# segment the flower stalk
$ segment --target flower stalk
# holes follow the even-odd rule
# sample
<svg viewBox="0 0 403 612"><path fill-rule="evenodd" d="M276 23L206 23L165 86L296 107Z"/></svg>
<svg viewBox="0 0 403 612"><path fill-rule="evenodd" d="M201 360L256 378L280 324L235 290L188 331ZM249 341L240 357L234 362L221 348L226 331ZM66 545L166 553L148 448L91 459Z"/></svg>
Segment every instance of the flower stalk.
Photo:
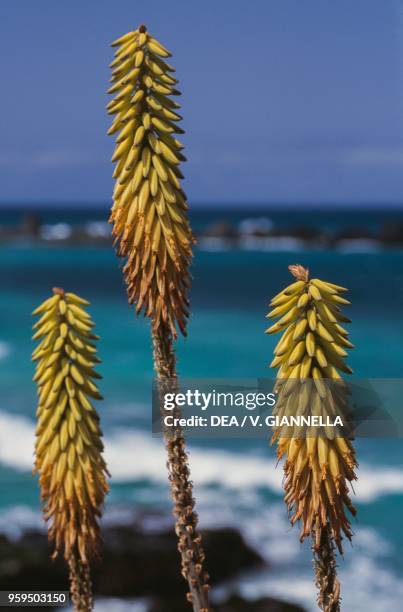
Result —
<svg viewBox="0 0 403 612"><path fill-rule="evenodd" d="M184 132L177 124L181 117L177 112L180 106L173 98L181 93L176 89L175 69L166 61L172 54L148 32L144 25L116 40L111 46L117 47L112 65L112 85L108 92L116 96L108 105L108 113L115 115L109 134L116 134L116 145L112 160L116 165L114 173L115 183L110 220L118 256L125 259L123 270L129 303L136 305L136 311L150 318L154 357L154 366L160 398L177 383L176 361L173 343L179 332L185 335L189 309L188 291L190 284L189 266L191 262L193 238L188 219L188 204L180 182L183 177L178 165L186 159L182 153L183 146L175 136ZM188 598L196 612L210 611L208 577L203 567L204 555L197 527L198 519L194 509L195 502L183 432L178 428L172 432L163 431L168 455L168 471L182 565L182 573L189 586Z"/></svg>
<svg viewBox="0 0 403 612"><path fill-rule="evenodd" d="M271 367L278 368L277 377L278 400L274 411L279 414L298 415L317 414L326 422L327 417L341 416L348 432L348 389L339 372L352 373L345 361L347 350L353 347L342 324L351 321L341 313L341 306L350 303L342 296L348 289L317 279L310 279L309 271L300 265L293 265L288 268L296 280L271 300L268 317L279 319L265 332L270 333L283 332L275 350ZM350 499L349 484L355 479L356 457L351 440L325 427L323 432L308 431L303 434L284 428L276 428L272 442L277 442L278 459L285 457L284 470L285 500L289 510L292 524L300 521L301 527L300 539L311 538L314 555L314 565L318 590L318 605L324 612L337 612L340 608L340 587L336 572L335 547L341 554L343 535L351 541L352 533L347 511L354 516L356 512Z"/></svg>
<svg viewBox="0 0 403 612"><path fill-rule="evenodd" d="M321 539L318 546L312 545L313 557L313 565L315 573L315 582L318 592L317 600L319 608L325 612L338 612L340 609L340 583L337 577L337 571L334 542L330 534L328 524L321 532ZM315 534L311 541L316 542Z"/></svg>
<svg viewBox="0 0 403 612"><path fill-rule="evenodd" d="M85 308L89 303L76 295L55 287L52 295L32 313L41 317L34 325L34 340L40 340L31 357L36 363L34 380L37 384L38 400L34 471L38 474L45 519L48 523L48 536L54 547L53 558L62 553L69 569L71 595L75 612L86 612L93 609L92 590L89 563L99 553L100 535L99 521L108 487L106 479L108 472L102 454L103 450L102 435L99 424L99 417L91 400L102 399L94 380L102 377L93 368L100 362L96 355L95 341L99 338L93 332L94 323Z"/></svg>
<svg viewBox="0 0 403 612"><path fill-rule="evenodd" d="M198 530L198 518L194 509L195 503L185 439L181 427L177 426L172 430L163 429L167 453L167 465L172 499L174 504L175 528L178 539L178 548L181 558L181 572L189 587L189 591L187 596L195 611L202 612L209 612L209 595L208 574L203 568L205 557L200 534ZM177 387L176 360L173 348L171 333L168 327L153 325L152 335L153 339L154 364L159 397L163 398L166 392L172 393ZM176 406L172 417L179 418L180 412Z"/></svg>

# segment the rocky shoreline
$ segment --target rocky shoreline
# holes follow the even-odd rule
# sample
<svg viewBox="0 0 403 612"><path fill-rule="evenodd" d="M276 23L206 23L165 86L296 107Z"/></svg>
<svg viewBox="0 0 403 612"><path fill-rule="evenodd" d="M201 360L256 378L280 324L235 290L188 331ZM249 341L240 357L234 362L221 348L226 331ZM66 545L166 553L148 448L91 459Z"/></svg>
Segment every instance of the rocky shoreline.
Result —
<svg viewBox="0 0 403 612"><path fill-rule="evenodd" d="M94 564L93 579L95 596L103 598L120 598L132 601L138 598L149 602L148 612L189 612L189 606L185 600L185 583L179 573L179 559L176 549L176 538L173 530L146 531L135 523L128 525L107 526L103 531L104 542L101 562ZM65 564L59 559L50 562L49 549L45 533L37 530L28 530L17 540L13 540L4 535L0 535L0 590L37 590L41 588L48 590L68 590ZM232 528L204 530L203 535L208 561L208 570L214 578L214 585L221 585L229 581L233 584L237 577L244 572L257 571L265 567L264 561L256 551L249 547L238 531ZM247 601L230 590L227 600L214 606L215 612L303 612L302 608L294 604L270 598Z"/></svg>
<svg viewBox="0 0 403 612"><path fill-rule="evenodd" d="M312 248L319 249L335 249L347 247L358 248L395 248L403 247L403 221L398 217L393 220L386 221L373 233L364 227L352 227L337 231L316 228L308 224L295 226L290 221L290 227L276 229L266 217L246 220L235 225L225 220L219 220L195 232L200 249L239 248L255 250L262 249ZM22 216L20 224L15 226L0 225L0 244L21 243L73 246L93 245L98 246L110 246L112 241L110 227L106 221L96 221L88 222L83 225L71 225L63 223L43 224L39 216L34 213L28 213Z"/></svg>
<svg viewBox="0 0 403 612"><path fill-rule="evenodd" d="M387 248L403 246L403 222L399 219L385 222L377 231L372 232L363 227L352 227L336 231L316 228L309 225L291 225L286 228L278 228L264 223L265 218L242 222L238 225L233 225L225 221L219 221L209 226L197 236L200 246L207 245L212 245L216 242L235 248L251 248L280 247L290 245L308 248L328 249L339 248L349 244L376 246Z"/></svg>

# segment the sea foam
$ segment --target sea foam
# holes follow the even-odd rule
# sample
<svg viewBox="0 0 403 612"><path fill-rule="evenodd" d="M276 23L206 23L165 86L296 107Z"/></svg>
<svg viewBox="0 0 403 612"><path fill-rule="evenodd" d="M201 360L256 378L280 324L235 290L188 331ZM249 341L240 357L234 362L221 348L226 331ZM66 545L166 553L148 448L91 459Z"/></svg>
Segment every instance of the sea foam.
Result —
<svg viewBox="0 0 403 612"><path fill-rule="evenodd" d="M2 359L8 356L11 352L11 348L9 344L5 342L0 340L0 359Z"/></svg>
<svg viewBox="0 0 403 612"><path fill-rule="evenodd" d="M191 447L190 458L193 477L198 486L218 485L229 490L240 490L264 487L280 495L282 490L282 467L275 467L275 458L258 453L239 453L223 450ZM124 429L114 429L105 438L105 455L109 468L115 482L123 483L147 479L157 483L166 483L165 450L162 440L151 437L151 433ZM0 412L0 463L23 471L32 469L34 445L34 422L23 416ZM357 501L361 503L370 503L383 496L403 493L403 469L391 466L374 467L365 463L360 465L357 482L354 486ZM261 442L257 442L257 447L262 448Z"/></svg>

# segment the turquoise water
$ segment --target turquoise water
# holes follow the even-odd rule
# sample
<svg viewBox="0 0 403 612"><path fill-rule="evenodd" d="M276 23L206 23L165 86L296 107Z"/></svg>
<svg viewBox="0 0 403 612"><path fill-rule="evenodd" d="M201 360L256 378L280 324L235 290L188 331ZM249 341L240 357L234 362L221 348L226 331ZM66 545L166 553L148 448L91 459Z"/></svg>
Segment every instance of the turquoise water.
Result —
<svg viewBox="0 0 403 612"><path fill-rule="evenodd" d="M113 478L108 504L109 511L153 509L165 512L169 509L163 450L159 440L151 438L150 395L152 372L148 323L136 317L127 305L118 263L110 248L0 247L0 528L39 520L37 485L31 474L35 391L32 381L30 313L56 284L85 296L92 302L91 311L101 338L99 345L104 380L100 384L105 399L100 406L108 458ZM363 253L231 251L211 252L198 250L193 267L192 310L188 339L178 342L178 362L181 375L188 377L265 377L275 339L264 335L268 299L289 282L288 263L301 263L311 268L312 274L350 287L351 338L357 348L352 353L350 363L358 377L400 377L403 367L403 251L395 250ZM274 451L261 440L191 440L191 455L202 524L237 524L268 559L276 563L274 573L244 580L242 587L247 594L269 592L287 596L287 582L295 584L295 599L313 607L308 546L299 546L296 530L290 530L281 499L281 468L274 469ZM361 477L357 485L358 516L354 549L346 545L346 558L342 565L346 610L392 610L403 593L401 548L403 544L403 440L367 440L358 442ZM376 588L373 582L374 571L382 578ZM351 575L352 562L356 571L354 581ZM356 598L357 588L361 594L360 603Z"/></svg>

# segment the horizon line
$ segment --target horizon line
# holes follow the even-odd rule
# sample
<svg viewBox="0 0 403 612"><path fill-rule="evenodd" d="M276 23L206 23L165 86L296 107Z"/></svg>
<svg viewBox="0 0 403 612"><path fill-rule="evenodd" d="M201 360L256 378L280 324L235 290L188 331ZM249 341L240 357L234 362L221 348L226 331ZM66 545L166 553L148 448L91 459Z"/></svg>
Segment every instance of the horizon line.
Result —
<svg viewBox="0 0 403 612"><path fill-rule="evenodd" d="M227 201L217 202L211 201L205 202L200 200L191 202L189 210L194 209L204 210L233 209L243 209L247 208L257 210L262 209L287 209L292 210L305 208L305 210L314 209L362 209L364 208L403 209L403 201L391 201L387 202L383 201L326 201L322 202L318 201L271 201L265 202L261 201L245 202L238 201L234 202ZM0 201L0 210L17 210L36 209L40 210L59 209L70 209L76 211L82 209L87 210L91 209L106 210L110 209L112 203L96 201L81 201L60 200L58 201L14 201L8 202L4 201Z"/></svg>

